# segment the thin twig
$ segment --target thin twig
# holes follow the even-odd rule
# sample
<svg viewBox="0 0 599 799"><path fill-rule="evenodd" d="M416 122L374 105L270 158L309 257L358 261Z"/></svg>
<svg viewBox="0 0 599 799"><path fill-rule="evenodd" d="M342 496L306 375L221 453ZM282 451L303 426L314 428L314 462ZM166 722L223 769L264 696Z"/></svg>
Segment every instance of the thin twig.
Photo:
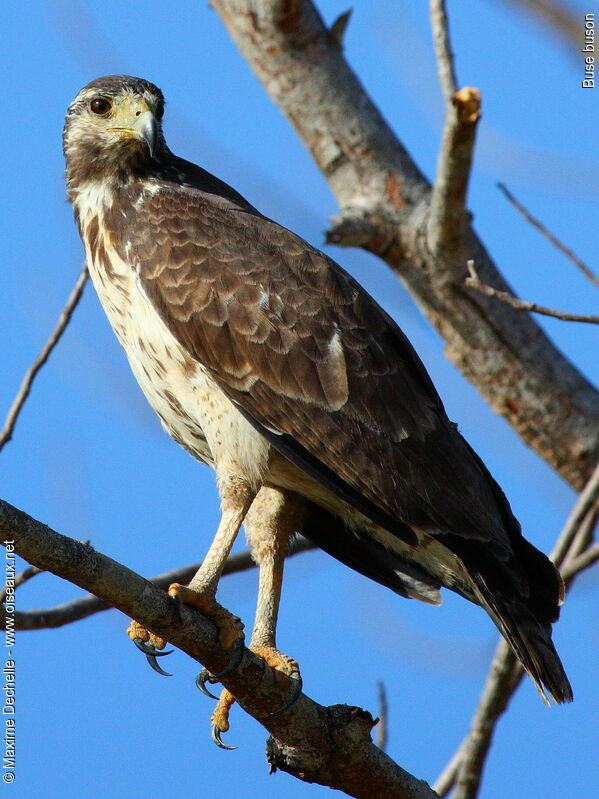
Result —
<svg viewBox="0 0 599 799"><path fill-rule="evenodd" d="M533 302L520 300L507 292L498 290L482 282L478 276L474 264L474 260L468 260L467 264L470 276L466 278L465 284L469 287L474 289L486 295L497 299L511 306L517 310L523 311L532 312L566 321L579 322L595 324L599 324L599 316L577 314L560 311L543 306Z"/></svg>
<svg viewBox="0 0 599 799"><path fill-rule="evenodd" d="M449 23L444 0L431 0L429 8L433 35L433 39L438 71L442 90L446 104L450 104L457 90L457 79L455 69L454 56L452 51L449 30Z"/></svg>
<svg viewBox="0 0 599 799"><path fill-rule="evenodd" d="M110 604L91 594L76 599L47 609L24 611L17 611L15 615L15 630L34 630L60 627L81 620L97 613L112 608ZM148 581L159 588L166 589L172 582L188 583L201 564L198 563L179 568L153 577ZM224 566L223 575L233 574L255 568L256 564L248 550L228 556ZM287 557L315 548L313 544L302 536L297 536L290 544Z"/></svg>
<svg viewBox="0 0 599 799"><path fill-rule="evenodd" d="M576 575L587 569L599 560L599 543L595 543L587 548L579 555L567 561L561 571L563 577L565 581L571 580Z"/></svg>
<svg viewBox="0 0 599 799"><path fill-rule="evenodd" d="M505 640L501 639L498 644L483 691L471 723L470 731L461 746L462 752L461 760L455 783L456 788L453 799L473 799L477 796L487 755L492 742L493 733L498 720L505 711L514 692L522 679L524 672Z"/></svg>
<svg viewBox="0 0 599 799"><path fill-rule="evenodd" d="M567 552L567 556L562 563L562 569L567 568L569 561L581 554L591 545L599 516L599 507L595 506L589 510L580 525Z"/></svg>
<svg viewBox="0 0 599 799"><path fill-rule="evenodd" d="M386 751L388 740L388 726L387 722L388 716L388 706L386 690L384 682L378 682L379 709L377 729L377 747L383 751Z"/></svg>
<svg viewBox="0 0 599 799"><path fill-rule="evenodd" d="M467 222L466 207L467 190L472 164L477 123L480 117L481 98L478 89L467 87L457 91L457 83L449 33L448 21L444 0L430 0L430 12L439 77L445 101L445 120L435 180L432 191L428 227L428 243L431 251L437 254L457 249L463 240Z"/></svg>
<svg viewBox="0 0 599 799"><path fill-rule="evenodd" d="M0 450L11 440L18 417L28 397L37 374L46 362L64 332L81 297L88 275L87 267L84 265L64 307L61 313L58 323L38 356L26 372L18 392L10 408L0 435Z"/></svg>
<svg viewBox="0 0 599 799"><path fill-rule="evenodd" d="M586 516L592 509L599 497L599 464L598 462L586 485L579 495L575 504L558 538L549 558L559 567L565 560L571 545Z"/></svg>
<svg viewBox="0 0 599 799"><path fill-rule="evenodd" d="M17 575L15 575L13 589L15 590L20 586L37 575L43 572L44 570L34 566L29 566ZM0 605L5 602L7 595L7 587L6 584L4 588L0 593Z"/></svg>
<svg viewBox="0 0 599 799"><path fill-rule="evenodd" d="M452 789L455 783L461 762L463 751L467 739L466 737L455 751L451 758L437 778L432 787L435 792L442 798L446 796Z"/></svg>
<svg viewBox="0 0 599 799"><path fill-rule="evenodd" d="M468 733L435 783L434 788L441 796L445 796L455 784L456 791L452 799L476 799L484 766L496 724L508 705L524 674L523 670L504 640L500 639L477 707ZM561 573L566 585L571 585L575 577L599 559L599 548L597 544L592 544L589 538L589 527L596 519L595 505L599 499L599 463L585 487L579 496L557 540L550 557L557 566L562 566ZM569 553L578 549L580 537L585 538L591 545L583 552L569 560Z"/></svg>
<svg viewBox="0 0 599 799"><path fill-rule="evenodd" d="M567 247L522 205L507 188L503 183L499 182L497 186L503 193L511 204L519 211L522 216L544 236L559 250L577 266L589 280L599 287L599 278L572 250Z"/></svg>

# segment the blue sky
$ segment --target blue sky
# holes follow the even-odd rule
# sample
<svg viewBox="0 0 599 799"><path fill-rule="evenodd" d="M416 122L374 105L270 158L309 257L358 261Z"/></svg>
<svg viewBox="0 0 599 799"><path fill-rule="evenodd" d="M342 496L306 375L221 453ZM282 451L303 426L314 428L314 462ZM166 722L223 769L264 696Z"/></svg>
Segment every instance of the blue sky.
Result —
<svg viewBox="0 0 599 799"><path fill-rule="evenodd" d="M64 191L61 133L65 108L83 84L102 74L125 72L154 80L167 95L166 134L172 150L228 180L260 209L319 246L336 203L304 148L237 52L218 16L202 2L31 1L1 4L0 20L5 42L2 140L4 189L0 196L3 253L0 409L9 407L23 374L45 340L81 267L82 251ZM126 618L113 610L59 630L20 634L16 649L18 698L16 782L4 790L19 798L41 790L47 798L138 796L192 790L220 797L329 796L325 788L303 785L284 774L269 776L264 759L265 732L237 708L227 740L240 747L233 753L218 751L209 738L210 703L193 688L194 663L178 652L168 659L169 680L153 673L125 637ZM213 476L167 438L137 387L90 286L62 342L41 375L0 464L1 496L65 534L91 541L96 548L147 576L200 559L218 522L218 506ZM597 291L508 205L494 185L501 180L560 237L590 263L596 253L599 107L594 89L582 90L583 61L503 3L464 0L449 3L459 82L482 89L483 109L469 204L479 233L505 275L522 297L575 312L596 313ZM315 552L292 559L287 568L278 638L280 647L300 661L307 693L325 704L345 702L377 711L377 681L384 680L389 696L389 753L414 774L432 781L465 733L498 634L485 613L449 593L439 610L404 600L348 570L324 554ZM583 576L565 607L554 636L577 694L574 705L547 711L528 681L498 729L482 796L589 796L596 787L599 578L597 570ZM574 494L486 405L443 356L442 343L385 265L363 252L327 248L396 318L423 358L453 418L503 486L530 540L547 552L574 501ZM425 4L375 0L356 5L346 38L346 57L423 171L433 177L443 113ZM541 324L577 366L597 381L597 328L542 319ZM48 607L80 595L77 587L43 574L18 591L19 608ZM221 600L252 626L257 573L223 579ZM319 6L330 24L348 3L328 0Z"/></svg>

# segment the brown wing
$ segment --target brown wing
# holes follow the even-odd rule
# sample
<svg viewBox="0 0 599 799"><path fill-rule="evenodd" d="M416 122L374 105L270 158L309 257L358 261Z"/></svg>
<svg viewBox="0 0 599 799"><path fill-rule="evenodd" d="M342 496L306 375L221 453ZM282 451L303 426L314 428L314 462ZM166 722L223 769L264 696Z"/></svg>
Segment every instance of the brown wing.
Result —
<svg viewBox="0 0 599 799"><path fill-rule="evenodd" d="M407 542L416 543L412 526L428 530L461 559L470 581L461 585L451 579L446 584L483 604L541 690L544 684L557 701L571 701L572 691L550 638L549 623L558 617L562 584L551 562L524 539L504 495L483 464L446 417L442 404L419 358L394 322L356 282L331 260L299 238L235 199L179 187L163 189L149 199L143 220L133 213L127 222L129 258L136 262L141 286L178 341L209 370L224 392L282 453L379 524ZM359 545L359 569L385 583L385 569L371 561L376 547L366 539ZM436 601L435 579L423 572L425 590L398 586L409 573L399 564L400 578L394 590ZM342 546L341 559L352 565L351 547Z"/></svg>
<svg viewBox="0 0 599 799"><path fill-rule="evenodd" d="M139 264L139 276L143 289L177 339L209 370L225 392L285 455L315 475L349 501L359 495L389 518L439 533L450 532L493 542L504 557L509 546L505 525L510 507L498 508L495 484L474 458L444 412L441 401L416 353L393 321L359 285L333 261L294 234L247 207L196 190L165 187L145 201L142 221L135 215L127 220L128 256Z"/></svg>

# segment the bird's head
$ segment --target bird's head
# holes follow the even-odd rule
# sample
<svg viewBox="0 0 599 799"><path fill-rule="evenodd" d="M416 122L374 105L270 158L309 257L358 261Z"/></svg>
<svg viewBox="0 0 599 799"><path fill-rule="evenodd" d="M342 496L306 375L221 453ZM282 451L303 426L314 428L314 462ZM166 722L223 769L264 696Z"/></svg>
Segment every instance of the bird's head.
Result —
<svg viewBox="0 0 599 799"><path fill-rule="evenodd" d="M67 181L70 189L88 180L110 177L122 180L151 166L166 150L161 124L164 107L164 99L161 91L154 85L142 79L123 75L98 78L85 86L70 105L66 117L63 136L63 145L67 166Z"/></svg>

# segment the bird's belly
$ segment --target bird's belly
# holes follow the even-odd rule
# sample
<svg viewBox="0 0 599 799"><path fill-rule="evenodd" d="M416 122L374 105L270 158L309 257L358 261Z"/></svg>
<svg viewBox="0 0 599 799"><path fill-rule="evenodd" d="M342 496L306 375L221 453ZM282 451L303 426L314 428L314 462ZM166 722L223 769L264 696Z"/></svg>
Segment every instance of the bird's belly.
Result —
<svg viewBox="0 0 599 799"><path fill-rule="evenodd" d="M112 251L108 255L109 267L88 256L91 277L102 304L117 337L126 352L131 368L145 396L162 421L163 427L178 443L195 457L213 467L221 463L234 473L252 482L260 483L270 447L264 438L255 431L215 383L201 364L190 356L174 337L138 286L133 270Z"/></svg>

